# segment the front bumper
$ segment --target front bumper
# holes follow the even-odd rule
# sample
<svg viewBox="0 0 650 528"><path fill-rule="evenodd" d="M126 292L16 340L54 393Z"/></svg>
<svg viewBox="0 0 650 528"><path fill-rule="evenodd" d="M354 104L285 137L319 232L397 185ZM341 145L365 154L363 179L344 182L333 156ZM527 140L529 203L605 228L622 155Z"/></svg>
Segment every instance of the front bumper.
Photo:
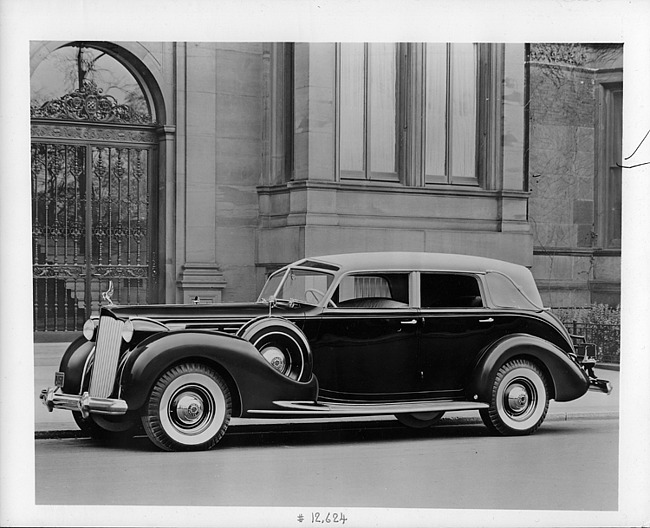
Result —
<svg viewBox="0 0 650 528"><path fill-rule="evenodd" d="M40 398L51 413L55 409L62 409L80 412L85 419L91 414L118 415L123 415L129 410L126 401L119 399L91 397L88 392L78 395L65 394L61 392L59 387L50 387L41 391Z"/></svg>

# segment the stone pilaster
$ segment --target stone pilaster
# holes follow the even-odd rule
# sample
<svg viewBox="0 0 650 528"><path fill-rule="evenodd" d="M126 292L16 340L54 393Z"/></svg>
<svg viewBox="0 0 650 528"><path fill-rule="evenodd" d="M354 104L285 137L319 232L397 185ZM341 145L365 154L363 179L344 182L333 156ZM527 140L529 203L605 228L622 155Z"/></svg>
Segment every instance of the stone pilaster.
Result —
<svg viewBox="0 0 650 528"><path fill-rule="evenodd" d="M193 302L197 302L203 304L208 304L221 302L223 289L226 287L226 281L217 264L203 263L187 263L182 266L182 271L177 285L182 292L183 303L188 304Z"/></svg>

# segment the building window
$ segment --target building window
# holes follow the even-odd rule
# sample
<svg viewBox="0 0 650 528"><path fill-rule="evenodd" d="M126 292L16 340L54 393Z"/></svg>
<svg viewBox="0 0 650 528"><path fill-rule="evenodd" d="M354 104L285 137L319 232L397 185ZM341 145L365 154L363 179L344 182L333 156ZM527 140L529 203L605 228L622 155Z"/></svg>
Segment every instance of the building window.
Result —
<svg viewBox="0 0 650 528"><path fill-rule="evenodd" d="M424 51L424 63L425 67L423 96L424 120L423 134L425 183L440 183L477 184L476 166L477 96L478 91L477 46L473 44L426 44Z"/></svg>
<svg viewBox="0 0 650 528"><path fill-rule="evenodd" d="M398 80L399 66L398 45L382 43L344 43L339 46L339 121L340 125L339 148L341 178L367 179L385 181L395 181L399 179L398 153L399 85Z"/></svg>
<svg viewBox="0 0 650 528"><path fill-rule="evenodd" d="M622 193L622 174L620 165L622 161L622 112L623 88L621 82L611 85L604 85L602 95L603 104L601 118L601 149L600 176L598 184L599 198L599 213L600 245L606 249L617 249L621 247L621 215Z"/></svg>
<svg viewBox="0 0 650 528"><path fill-rule="evenodd" d="M400 182L411 185L445 184L478 185L477 154L479 102L479 44L425 44L347 43L338 45L338 150L340 178ZM484 67L490 67L489 61L484 61Z"/></svg>

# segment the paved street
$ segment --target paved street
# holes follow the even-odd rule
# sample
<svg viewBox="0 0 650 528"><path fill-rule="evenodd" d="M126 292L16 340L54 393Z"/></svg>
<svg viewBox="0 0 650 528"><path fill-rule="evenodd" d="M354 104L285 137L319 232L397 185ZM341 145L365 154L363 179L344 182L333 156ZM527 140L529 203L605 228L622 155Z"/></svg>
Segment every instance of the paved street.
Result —
<svg viewBox="0 0 650 528"><path fill-rule="evenodd" d="M334 422L322 431L303 427L290 432L271 432L263 434L229 434L214 451L193 453L167 453L158 451L144 438L137 438L122 446L101 446L87 439L36 440L36 503L79 505L293 506L326 504L338 509L354 507L591 510L613 510L617 509L618 439L618 419L557 421L545 423L534 436L502 438L489 436L486 429L479 425L440 426L424 431L410 430L389 422L376 423L369 429Z"/></svg>

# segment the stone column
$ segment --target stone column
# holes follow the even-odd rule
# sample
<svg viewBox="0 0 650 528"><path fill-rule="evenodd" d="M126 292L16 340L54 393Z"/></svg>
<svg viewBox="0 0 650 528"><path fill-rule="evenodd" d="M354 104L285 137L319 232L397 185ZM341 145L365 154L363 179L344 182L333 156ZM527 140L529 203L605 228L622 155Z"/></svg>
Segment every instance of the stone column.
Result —
<svg viewBox="0 0 650 528"><path fill-rule="evenodd" d="M335 155L335 125L335 107L336 71L335 65L336 45L329 43L297 43L295 47L294 152L295 180L334 180L336 172Z"/></svg>
<svg viewBox="0 0 650 528"><path fill-rule="evenodd" d="M188 43L179 48L177 70L178 93L177 104L179 131L179 159L177 191L179 217L178 222L179 240L184 240L184 247L180 248L180 267L177 284L180 295L179 302L188 303L198 297L199 302L219 302L225 282L217 264L216 245L217 194L216 147L217 106L216 95L216 69L214 45L210 43Z"/></svg>

